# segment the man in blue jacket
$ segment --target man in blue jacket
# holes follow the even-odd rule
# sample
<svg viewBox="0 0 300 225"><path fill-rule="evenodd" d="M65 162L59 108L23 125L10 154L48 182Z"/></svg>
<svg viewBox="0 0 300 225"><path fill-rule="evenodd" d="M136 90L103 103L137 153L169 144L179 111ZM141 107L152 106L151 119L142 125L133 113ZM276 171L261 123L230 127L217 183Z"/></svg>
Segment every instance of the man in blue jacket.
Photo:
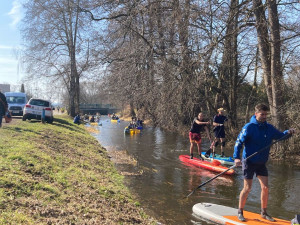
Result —
<svg viewBox="0 0 300 225"><path fill-rule="evenodd" d="M244 176L244 186L240 194L239 201L238 219L241 221L246 221L243 215L243 211L247 198L252 186L253 178L255 173L261 185L261 217L271 221L276 221L271 216L267 214L268 192L269 192L268 181L268 171L266 166L269 156L270 148L266 149L258 154L245 161L246 158L271 144L273 139L275 140L288 138L290 135L294 133L294 129L290 129L283 132L278 131L274 126L266 122L269 107L263 104L259 104L255 106L255 115L251 119L242 129L235 143L233 156L235 159L235 165L240 167L241 163ZM242 163L240 157L240 152L243 146L244 144L243 157Z"/></svg>

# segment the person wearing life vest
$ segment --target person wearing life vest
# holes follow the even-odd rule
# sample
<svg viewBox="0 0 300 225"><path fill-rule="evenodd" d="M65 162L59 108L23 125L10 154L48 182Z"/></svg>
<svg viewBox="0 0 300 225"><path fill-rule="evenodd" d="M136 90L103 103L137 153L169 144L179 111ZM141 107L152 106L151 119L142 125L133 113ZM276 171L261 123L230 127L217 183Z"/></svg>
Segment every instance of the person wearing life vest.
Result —
<svg viewBox="0 0 300 225"><path fill-rule="evenodd" d="M235 165L240 167L241 163L244 176L244 186L240 194L239 200L238 219L244 222L246 220L243 214L243 210L248 196L251 190L254 175L255 173L261 185L261 217L270 221L276 221L271 216L267 214L267 209L269 189L268 184L268 171L266 165L269 157L270 147L245 161L246 158L272 144L272 140L285 139L292 135L295 130L291 128L291 129L281 132L266 121L269 109L268 105L262 104L255 105L255 115L253 115L249 123L244 126L237 138L234 148L234 152L233 156L235 160ZM241 162L240 153L244 145L242 157L243 160Z"/></svg>
<svg viewBox="0 0 300 225"><path fill-rule="evenodd" d="M204 129L205 130L210 141L211 141L211 139L208 127L208 125L211 123L209 122L204 121L204 117L203 113L200 112L197 117L194 118L189 134L190 144L190 158L193 159L193 149L195 144L197 145L199 157L202 161L203 159L203 157L201 155L201 140L202 142L201 133Z"/></svg>

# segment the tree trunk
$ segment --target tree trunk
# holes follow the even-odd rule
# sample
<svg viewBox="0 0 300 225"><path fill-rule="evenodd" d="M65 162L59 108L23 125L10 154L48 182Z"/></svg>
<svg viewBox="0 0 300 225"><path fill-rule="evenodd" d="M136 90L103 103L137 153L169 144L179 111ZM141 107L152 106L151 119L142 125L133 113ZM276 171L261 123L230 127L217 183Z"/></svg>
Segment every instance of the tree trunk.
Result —
<svg viewBox="0 0 300 225"><path fill-rule="evenodd" d="M225 39L224 44L224 48L220 73L218 87L220 90L220 96L222 101L222 105L228 110L229 117L230 115L229 126L234 129L237 125L236 120L237 122L237 109L236 104L237 98L238 64L237 40L238 32L238 19L239 13L238 4L238 0L231 0L229 16L227 20L227 27ZM221 105L220 101L217 94L215 103Z"/></svg>
<svg viewBox="0 0 300 225"><path fill-rule="evenodd" d="M273 99L272 90L271 73L270 52L270 48L268 32L268 28L263 5L261 0L253 0L254 16L255 14L256 22L256 26L258 42L259 51L260 55L264 81L266 91L270 108L271 114L274 115Z"/></svg>
<svg viewBox="0 0 300 225"><path fill-rule="evenodd" d="M262 67L264 80L270 107L271 114L273 118L273 124L280 129L283 129L283 126L285 117L285 113L282 109L283 105L283 75L281 66L280 53L281 53L280 46L281 46L280 39L280 30L276 1L272 0L268 0L267 4L269 16L269 28L266 20L264 8L262 4L261 0L253 0L253 4L256 21L256 26L258 38L258 43L261 60ZM270 30L270 35L269 37L268 30Z"/></svg>
<svg viewBox="0 0 300 225"><path fill-rule="evenodd" d="M283 102L284 102L283 98L284 94L283 92L284 86L283 87L284 82L281 63L281 57L280 59L281 52L280 29L278 14L277 8L277 4L275 0L269 0L268 3L269 21L270 31L270 35L271 43L270 41L271 53L271 71L272 93L273 105L274 109L273 113L274 123L279 129L284 129L284 125L286 117L285 109L283 111Z"/></svg>

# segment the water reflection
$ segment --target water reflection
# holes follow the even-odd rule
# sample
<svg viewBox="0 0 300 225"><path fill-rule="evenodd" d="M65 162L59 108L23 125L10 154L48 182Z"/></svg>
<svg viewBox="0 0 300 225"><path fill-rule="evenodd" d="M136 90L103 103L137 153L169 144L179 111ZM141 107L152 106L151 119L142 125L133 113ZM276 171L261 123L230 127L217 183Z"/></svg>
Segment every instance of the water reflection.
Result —
<svg viewBox="0 0 300 225"><path fill-rule="evenodd" d="M239 193L243 186L243 178L238 168L236 176L221 176L197 190L191 197L185 198L192 190L202 183L215 176L217 174L212 172L182 163L178 158L180 154L188 154L189 150L189 143L188 136L183 137L173 133L163 131L160 129L146 128L139 134L125 135L123 131L128 122L115 123L111 123L105 116L102 120L102 126L97 127L100 133L92 133L108 151L127 151L136 163L134 164L120 164L118 166L126 176L126 183L130 188L138 197L144 209L149 209L149 213L167 224L193 224L206 225L212 223L199 219L192 215L192 206L199 202L209 202L234 207L238 206ZM300 180L300 169L282 164L275 164L269 163L269 167L270 197L268 210L271 215L284 219L289 220L293 218L295 214L299 214L300 202L299 192ZM252 190L248 198L246 206L246 210L256 212L260 212L260 185L255 177ZM204 140L202 149L206 149L209 145L208 141ZM228 148L226 152L231 152Z"/></svg>

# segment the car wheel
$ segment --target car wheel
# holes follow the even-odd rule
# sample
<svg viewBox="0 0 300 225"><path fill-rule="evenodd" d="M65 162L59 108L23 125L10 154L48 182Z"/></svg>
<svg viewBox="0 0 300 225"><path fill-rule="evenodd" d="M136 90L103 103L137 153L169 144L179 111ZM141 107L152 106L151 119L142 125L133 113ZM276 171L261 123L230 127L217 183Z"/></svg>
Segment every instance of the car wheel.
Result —
<svg viewBox="0 0 300 225"><path fill-rule="evenodd" d="M25 121L26 121L26 117L28 116L24 115L23 114L22 120Z"/></svg>

